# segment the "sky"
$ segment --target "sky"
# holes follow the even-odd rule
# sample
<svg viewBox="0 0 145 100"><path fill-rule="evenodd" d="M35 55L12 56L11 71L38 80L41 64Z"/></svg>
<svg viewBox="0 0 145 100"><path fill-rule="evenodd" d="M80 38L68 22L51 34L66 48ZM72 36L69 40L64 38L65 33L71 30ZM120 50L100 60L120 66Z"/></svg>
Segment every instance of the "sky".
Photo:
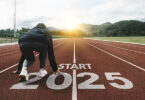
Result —
<svg viewBox="0 0 145 100"><path fill-rule="evenodd" d="M81 23L92 24L98 25L107 22L115 23L115 22L123 20L136 20L145 21L145 0L17 0L17 18L16 16L17 22L17 29L24 27L31 28L35 26L39 23L45 23L47 26L54 27L62 29L63 28L67 29L71 29L77 26L77 25ZM13 29L13 25L14 21L13 22L14 16L14 0L0 0L0 29L5 29L9 28Z"/></svg>

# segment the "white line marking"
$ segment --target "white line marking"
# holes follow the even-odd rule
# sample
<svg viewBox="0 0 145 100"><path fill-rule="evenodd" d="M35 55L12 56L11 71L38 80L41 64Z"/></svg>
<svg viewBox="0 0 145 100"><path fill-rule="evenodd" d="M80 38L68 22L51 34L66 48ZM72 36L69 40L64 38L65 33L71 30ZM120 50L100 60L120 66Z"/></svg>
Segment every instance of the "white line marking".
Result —
<svg viewBox="0 0 145 100"><path fill-rule="evenodd" d="M139 48L143 48L144 50L145 47L145 44L136 43L128 42L115 41L111 40L107 40L95 39L88 38L84 38L84 39L97 40L105 42L108 42L117 43L117 45L122 45L127 44L124 46L127 46ZM134 46L134 45L138 45L139 46ZM144 46L144 47L142 47L140 46Z"/></svg>
<svg viewBox="0 0 145 100"><path fill-rule="evenodd" d="M20 90L25 89L36 89L40 86L38 85L27 85L29 84L37 81L43 78L41 77L39 77L39 72L35 72L27 74L29 75L29 77L33 75L37 76L36 77L31 79L30 80L18 83L11 86L10 89L16 89Z"/></svg>
<svg viewBox="0 0 145 100"><path fill-rule="evenodd" d="M15 52L4 53L6 54L1 54L0 57L3 56L7 55L18 52L19 51L13 51Z"/></svg>
<svg viewBox="0 0 145 100"><path fill-rule="evenodd" d="M129 44L131 45L128 44L124 45L124 43L117 43L117 45L121 45L126 46L138 48L143 48L144 50L145 47L140 47L143 45L139 46L134 46L134 44ZM110 42L114 43L116 42L109 41ZM107 41L107 42L108 42L108 41Z"/></svg>
<svg viewBox="0 0 145 100"><path fill-rule="evenodd" d="M77 84L76 79L76 70L74 68L73 73L73 81L72 94L72 100L77 100L77 86L76 82Z"/></svg>
<svg viewBox="0 0 145 100"><path fill-rule="evenodd" d="M0 71L0 74L12 68L17 66L18 64L19 63L15 64L5 69ZM63 41L62 43L60 43L54 46L53 48L54 48L64 43ZM34 56L36 56L40 55L38 54L36 55Z"/></svg>
<svg viewBox="0 0 145 100"><path fill-rule="evenodd" d="M14 67L18 65L18 64L19 63L15 64L1 71L0 70L0 74Z"/></svg>
<svg viewBox="0 0 145 100"><path fill-rule="evenodd" d="M16 49L18 47L4 47L6 48L2 47L1 46L0 51L3 51L11 49Z"/></svg>
<svg viewBox="0 0 145 100"><path fill-rule="evenodd" d="M113 47L125 50L130 51L141 54L144 54L145 56L145 53L142 52L129 49L119 47L107 44L99 43L101 44Z"/></svg>
<svg viewBox="0 0 145 100"><path fill-rule="evenodd" d="M76 70L74 68L73 73L73 79L72 92L72 100L77 100L77 88L76 75ZM73 63L76 64L76 58L75 45L75 39L74 41L74 50L73 59Z"/></svg>
<svg viewBox="0 0 145 100"><path fill-rule="evenodd" d="M76 57L75 46L75 39L74 41L74 52L73 59L73 63L76 63Z"/></svg>
<svg viewBox="0 0 145 100"><path fill-rule="evenodd" d="M64 43L63 41L62 43L60 43L54 46L53 48L54 48Z"/></svg>
<svg viewBox="0 0 145 100"><path fill-rule="evenodd" d="M132 63L121 58L108 52L101 49L89 43L86 43L93 47L111 56L113 56L113 57L118 59L131 65L143 71L145 71L145 69L140 67L141 66L138 66Z"/></svg>
<svg viewBox="0 0 145 100"><path fill-rule="evenodd" d="M0 57L3 56L7 55L18 52L19 51L13 51L15 52L4 53L6 54L1 54ZM62 44L57 44L60 45ZM56 44L56 46L57 46L57 45Z"/></svg>
<svg viewBox="0 0 145 100"><path fill-rule="evenodd" d="M137 43L129 42L115 41L111 40L105 40L97 39L87 38L83 38L86 39L94 40L107 41L116 42L120 43L131 44L135 44L143 46L145 46L145 44L141 43Z"/></svg>

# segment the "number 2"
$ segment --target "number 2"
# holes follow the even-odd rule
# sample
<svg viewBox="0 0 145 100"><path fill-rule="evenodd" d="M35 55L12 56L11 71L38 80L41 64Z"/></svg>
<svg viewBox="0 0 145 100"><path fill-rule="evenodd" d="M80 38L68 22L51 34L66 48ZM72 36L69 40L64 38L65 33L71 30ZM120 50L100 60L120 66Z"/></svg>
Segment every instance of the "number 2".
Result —
<svg viewBox="0 0 145 100"><path fill-rule="evenodd" d="M87 75L91 76L91 78L83 82L78 85L78 89L105 89L104 85L94 85L90 83L92 83L99 79L99 76L96 74L88 72L85 72L78 74L77 77L85 77L83 76Z"/></svg>
<svg viewBox="0 0 145 100"><path fill-rule="evenodd" d="M40 86L38 85L26 85L28 84L39 80L43 78L39 77L38 76L39 73L35 72L36 73L31 73L30 72L29 77L35 75L36 77L27 81L18 83L13 85L10 89L36 89Z"/></svg>

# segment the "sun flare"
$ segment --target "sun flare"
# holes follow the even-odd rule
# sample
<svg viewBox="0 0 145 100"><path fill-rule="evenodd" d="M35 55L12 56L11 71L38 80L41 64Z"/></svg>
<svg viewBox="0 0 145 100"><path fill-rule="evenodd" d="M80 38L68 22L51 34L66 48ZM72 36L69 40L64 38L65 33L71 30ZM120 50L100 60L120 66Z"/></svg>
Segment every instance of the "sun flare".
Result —
<svg viewBox="0 0 145 100"><path fill-rule="evenodd" d="M76 28L78 25L78 23L72 22L71 22L67 24L66 27L68 30L72 30Z"/></svg>
<svg viewBox="0 0 145 100"><path fill-rule="evenodd" d="M74 29L80 24L78 20L76 19L70 18L72 19L66 19L64 23L65 28L69 30L73 30Z"/></svg>

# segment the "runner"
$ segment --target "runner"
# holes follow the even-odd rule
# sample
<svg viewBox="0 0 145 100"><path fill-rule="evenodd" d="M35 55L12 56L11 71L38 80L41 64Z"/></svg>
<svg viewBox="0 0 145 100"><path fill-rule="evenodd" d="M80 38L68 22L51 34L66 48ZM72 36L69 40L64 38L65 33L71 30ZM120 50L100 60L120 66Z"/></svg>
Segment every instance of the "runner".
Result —
<svg viewBox="0 0 145 100"><path fill-rule="evenodd" d="M39 24L34 28L30 30L23 36L19 39L19 44L20 50L22 54L19 62L18 69L15 73L18 74L20 74L20 77L25 80L27 80L29 79L27 69L29 67L33 64L35 60L35 55L34 57L33 51L35 51L39 53L40 69L39 73L40 72L39 76L42 77L46 76L47 75L47 71L44 69L45 67L47 53L48 51L48 56L50 63L51 66L53 71L56 73L60 74L60 72L57 67L57 65L55 59L53 47L52 38L51 34L47 31L46 26L42 23Z"/></svg>

